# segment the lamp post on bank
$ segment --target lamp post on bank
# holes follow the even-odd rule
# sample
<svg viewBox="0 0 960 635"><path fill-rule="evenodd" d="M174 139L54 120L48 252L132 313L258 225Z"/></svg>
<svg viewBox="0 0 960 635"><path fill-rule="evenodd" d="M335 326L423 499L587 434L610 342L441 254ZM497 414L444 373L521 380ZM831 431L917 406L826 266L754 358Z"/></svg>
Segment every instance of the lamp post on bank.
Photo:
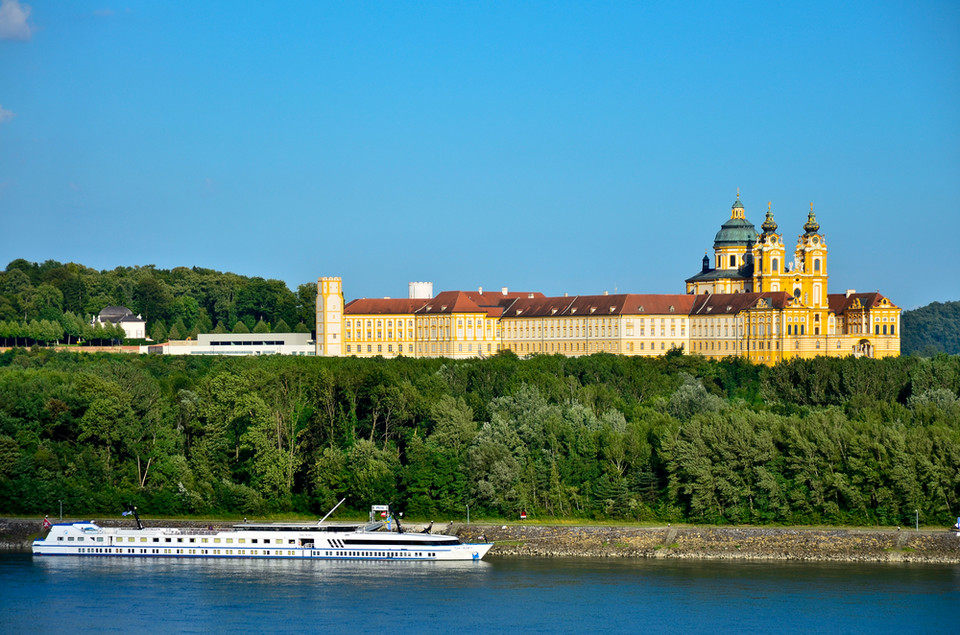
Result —
<svg viewBox="0 0 960 635"><path fill-rule="evenodd" d="M60 512L59 515L60 520L61 522L63 517L62 514L62 500L58 500Z"/></svg>
<svg viewBox="0 0 960 635"><path fill-rule="evenodd" d="M468 504L466 506L467 517L466 524L469 525L470 523L470 508Z"/></svg>
<svg viewBox="0 0 960 635"><path fill-rule="evenodd" d="M919 532L919 511L917 510L915 510L916 516L916 531Z"/></svg>

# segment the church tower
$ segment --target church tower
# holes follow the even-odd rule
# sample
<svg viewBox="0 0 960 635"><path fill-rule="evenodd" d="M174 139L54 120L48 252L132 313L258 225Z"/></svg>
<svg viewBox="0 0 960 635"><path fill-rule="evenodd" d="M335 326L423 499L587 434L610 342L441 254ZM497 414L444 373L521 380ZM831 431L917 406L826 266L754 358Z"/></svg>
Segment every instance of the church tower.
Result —
<svg viewBox="0 0 960 635"><path fill-rule="evenodd" d="M803 227L805 232L798 237L795 255L790 292L806 306L815 309L824 309L828 308L827 295L827 246L818 223L811 203L807 221Z"/></svg>
<svg viewBox="0 0 960 635"><path fill-rule="evenodd" d="M778 226L774 219L770 202L768 202L768 208L765 219L761 226L762 234L758 237L757 242L753 249L754 261L754 292L766 292L779 291L783 289L783 283L781 279L785 269L785 249L782 237L777 231Z"/></svg>
<svg viewBox="0 0 960 635"><path fill-rule="evenodd" d="M342 282L340 277L319 277L317 285L316 318L316 356L342 356L343 338L343 313L344 303L342 291Z"/></svg>

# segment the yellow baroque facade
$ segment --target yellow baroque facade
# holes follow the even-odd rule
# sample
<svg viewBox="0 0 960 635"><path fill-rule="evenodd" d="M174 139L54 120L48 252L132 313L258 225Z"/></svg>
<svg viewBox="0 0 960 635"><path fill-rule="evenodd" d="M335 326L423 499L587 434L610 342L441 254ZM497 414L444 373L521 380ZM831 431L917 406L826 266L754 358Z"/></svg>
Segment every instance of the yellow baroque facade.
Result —
<svg viewBox="0 0 960 635"><path fill-rule="evenodd" d="M747 218L738 194L730 215L714 239L714 258L704 255L701 271L686 280L686 294L629 294L547 297L540 293L522 292L447 291L427 299L358 299L344 304L341 278L325 277L318 279L317 314L317 356L396 356L465 358L491 355L506 349L521 355L540 354L587 355L599 352L626 355L659 356L673 349L717 359L730 356L747 358L756 363L772 364L795 357L838 356L886 357L900 355L900 309L879 292L860 293L850 290L840 294L828 294L827 246L812 206L790 259L770 206L759 234Z"/></svg>

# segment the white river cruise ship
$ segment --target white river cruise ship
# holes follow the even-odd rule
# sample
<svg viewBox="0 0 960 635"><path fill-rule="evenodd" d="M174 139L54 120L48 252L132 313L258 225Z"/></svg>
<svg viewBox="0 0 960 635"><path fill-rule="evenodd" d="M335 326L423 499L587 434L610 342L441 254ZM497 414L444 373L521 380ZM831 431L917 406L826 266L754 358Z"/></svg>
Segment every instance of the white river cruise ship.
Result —
<svg viewBox="0 0 960 635"><path fill-rule="evenodd" d="M373 520L375 512L387 512L387 506L372 507L370 523L326 523L322 520L315 524L289 523L241 523L229 528L144 528L137 517L137 527L124 528L102 527L92 521L53 524L46 536L33 542L32 551L35 555L126 557L233 558L285 558L354 560L481 560L493 543L464 544L455 536L426 533L406 532L390 514L383 520Z"/></svg>

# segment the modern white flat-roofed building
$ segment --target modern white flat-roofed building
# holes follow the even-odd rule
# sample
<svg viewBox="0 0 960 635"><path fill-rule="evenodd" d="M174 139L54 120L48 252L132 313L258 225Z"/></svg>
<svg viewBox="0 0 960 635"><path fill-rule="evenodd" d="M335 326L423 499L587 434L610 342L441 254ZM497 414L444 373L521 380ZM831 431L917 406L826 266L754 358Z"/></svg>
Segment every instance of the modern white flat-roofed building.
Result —
<svg viewBox="0 0 960 635"><path fill-rule="evenodd" d="M266 333L220 334L213 333L209 334L199 334L197 340L176 340L162 344L140 346L140 353L156 353L174 355L287 355L315 356L315 343L309 333Z"/></svg>

